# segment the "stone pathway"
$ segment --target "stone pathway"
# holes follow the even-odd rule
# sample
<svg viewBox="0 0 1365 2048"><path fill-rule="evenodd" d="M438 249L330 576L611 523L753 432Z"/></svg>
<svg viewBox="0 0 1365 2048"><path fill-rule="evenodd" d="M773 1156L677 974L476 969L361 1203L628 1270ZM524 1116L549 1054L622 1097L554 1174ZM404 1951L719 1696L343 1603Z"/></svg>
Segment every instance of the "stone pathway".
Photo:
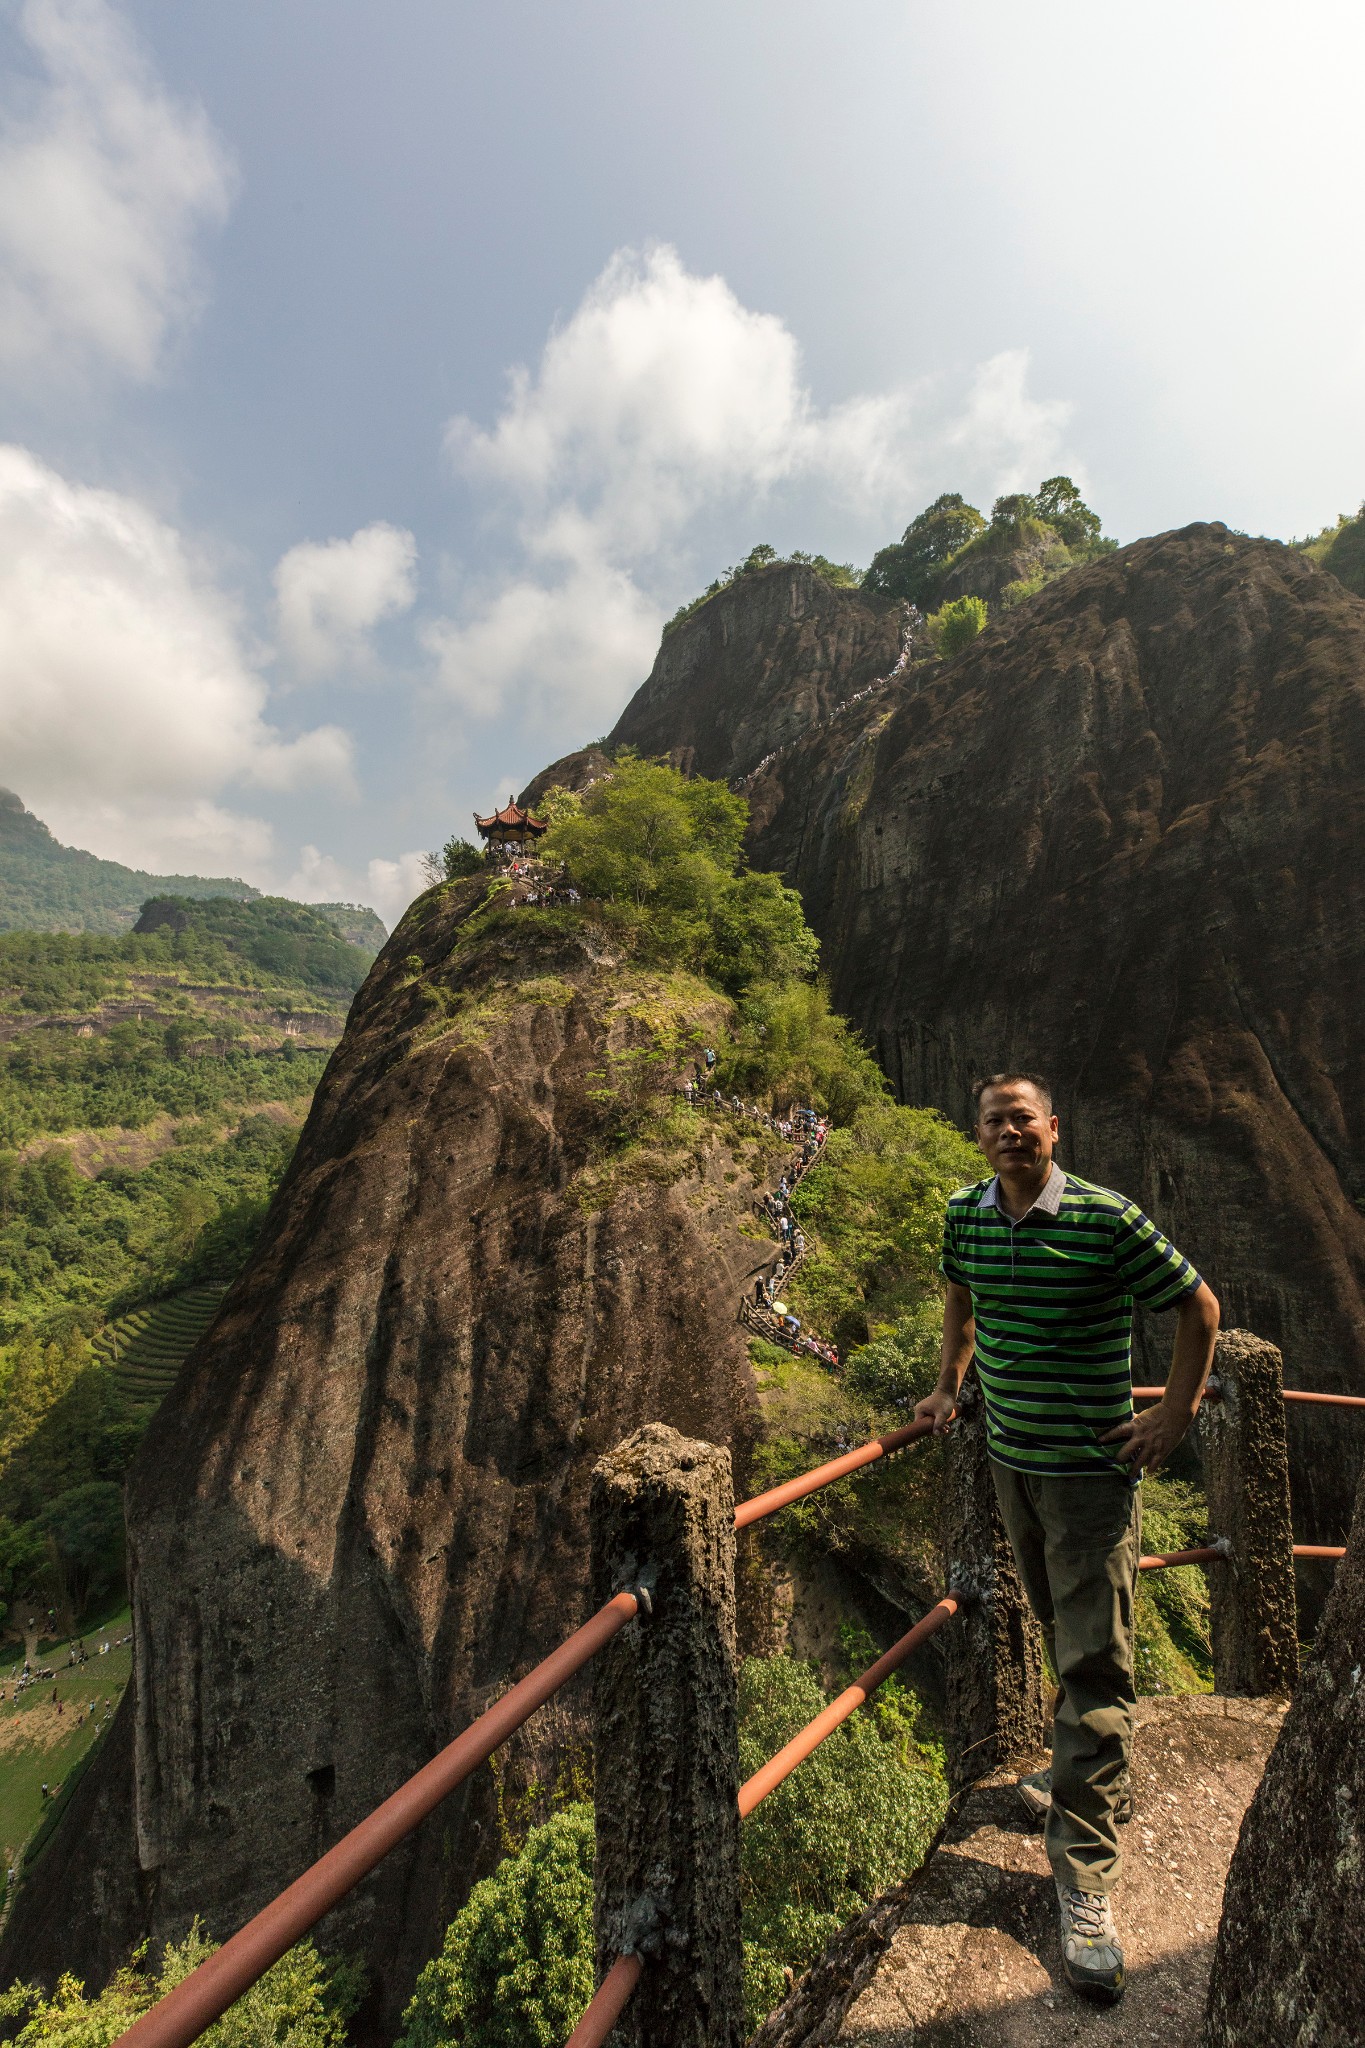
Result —
<svg viewBox="0 0 1365 2048"><path fill-rule="evenodd" d="M1128 1990L1120 2005L1108 2009L1079 2000L1062 1979L1056 1936L1055 1894L1039 1831L1031 1827L1012 1790L1014 1771L986 1780L968 1793L942 1847L914 1878L887 1895L844 1931L755 2038L754 2048L1047 2048L1073 2043L1085 2048L1197 2048L1226 1871L1241 1822L1280 1727L1284 1708L1277 1702L1203 1696L1141 1701L1133 1767L1135 1817L1124 1833L1127 1866L1115 1907L1128 1965Z"/></svg>

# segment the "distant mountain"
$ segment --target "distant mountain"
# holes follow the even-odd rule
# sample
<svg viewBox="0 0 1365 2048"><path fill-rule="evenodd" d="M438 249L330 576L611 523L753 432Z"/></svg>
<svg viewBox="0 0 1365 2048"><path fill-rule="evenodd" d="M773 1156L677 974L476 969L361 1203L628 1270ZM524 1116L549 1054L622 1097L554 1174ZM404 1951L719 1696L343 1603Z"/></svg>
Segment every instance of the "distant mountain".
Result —
<svg viewBox="0 0 1365 2048"><path fill-rule="evenodd" d="M349 944L359 948L370 957L376 956L389 937L387 929L377 914L371 908L351 903L315 903L308 907L328 921Z"/></svg>
<svg viewBox="0 0 1365 2048"><path fill-rule="evenodd" d="M256 899L262 893L239 878L160 875L133 869L62 844L13 792L0 787L0 930L87 931L113 935L133 928L147 899L154 897ZM356 904L334 903L311 906L349 943L373 958L387 938L386 929L373 910Z"/></svg>
<svg viewBox="0 0 1365 2048"><path fill-rule="evenodd" d="M62 845L14 793L0 787L0 930L43 929L115 933L132 928L147 897L168 893L196 897L228 896L245 901L261 893L240 879L153 875Z"/></svg>

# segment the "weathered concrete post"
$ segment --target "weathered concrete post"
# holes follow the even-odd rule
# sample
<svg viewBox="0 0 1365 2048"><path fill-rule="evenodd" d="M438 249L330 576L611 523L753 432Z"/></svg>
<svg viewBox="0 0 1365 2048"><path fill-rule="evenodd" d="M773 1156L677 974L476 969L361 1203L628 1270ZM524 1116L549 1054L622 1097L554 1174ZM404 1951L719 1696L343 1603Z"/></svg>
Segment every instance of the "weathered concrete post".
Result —
<svg viewBox="0 0 1365 2048"><path fill-rule="evenodd" d="M1221 1385L1221 1399L1202 1404L1200 1426L1210 1532L1231 1544L1230 1560L1210 1568L1212 1642L1216 1692L1237 1695L1291 1695L1298 1677L1297 1621L1286 1426L1281 1354L1276 1347L1246 1331L1230 1330L1218 1336L1213 1370Z"/></svg>
<svg viewBox="0 0 1365 2048"><path fill-rule="evenodd" d="M962 1613L940 1637L946 1669L946 1725L950 1781L956 1790L1019 1756L1044 1747L1047 1722L1041 1632L1029 1609L997 1505L987 1456L984 1405L974 1375L968 1375L959 1398L958 1419L946 1443L942 1545L947 1590L968 1596Z"/></svg>
<svg viewBox="0 0 1365 2048"><path fill-rule="evenodd" d="M651 1610L631 1623L594 1661L596 1820L595 1923L599 1980L618 1955L634 1951L646 1961L642 1979L611 2039L634 2048L738 2048L744 2039L740 1910L733 1492L729 1453L658 1424L644 1426L600 1461L594 1470L591 1498L593 1604L601 1604L625 1587L645 1587Z"/></svg>

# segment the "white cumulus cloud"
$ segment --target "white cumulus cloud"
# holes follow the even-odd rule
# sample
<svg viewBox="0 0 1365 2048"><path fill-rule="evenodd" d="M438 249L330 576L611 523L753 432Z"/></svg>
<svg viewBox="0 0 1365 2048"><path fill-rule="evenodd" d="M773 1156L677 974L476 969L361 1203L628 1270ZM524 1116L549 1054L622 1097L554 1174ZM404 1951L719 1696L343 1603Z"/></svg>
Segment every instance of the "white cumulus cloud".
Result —
<svg viewBox="0 0 1365 2048"><path fill-rule="evenodd" d="M820 408L804 379L799 344L782 319L746 308L722 277L691 274L671 246L616 253L570 318L548 336L537 369L513 372L505 407L490 427L459 416L446 426L446 452L458 471L511 515L524 561L496 584L471 587L449 617L429 622L423 635L446 693L470 713L492 716L510 700L555 737L613 708L646 671L689 544L703 519L813 499L859 531L878 526L886 540L949 473L961 488L999 491L1055 468L1068 407L1029 396L1027 352L1009 351L976 368L964 398L946 402L941 388L923 381Z"/></svg>
<svg viewBox="0 0 1365 2048"><path fill-rule="evenodd" d="M412 851L399 855L396 859L374 858L368 862L367 887L363 900L375 909L391 931L410 903L429 886L424 871L424 852Z"/></svg>
<svg viewBox="0 0 1365 2048"><path fill-rule="evenodd" d="M353 661L366 652L369 631L380 621L408 610L414 601L417 548L413 533L378 521L343 539L300 543L284 554L275 571L279 632L285 648L301 671L312 674Z"/></svg>
<svg viewBox="0 0 1365 2048"><path fill-rule="evenodd" d="M349 786L351 742L336 726L321 726L289 740L266 720L267 687L245 659L236 612L172 527L127 495L71 483L23 448L0 445L0 753L5 780L63 836L89 838L97 821L100 851L143 865L193 858L202 864L234 857L259 862L270 841L267 826L224 807L221 797L234 784L284 792L314 783Z"/></svg>
<svg viewBox="0 0 1365 2048"><path fill-rule="evenodd" d="M170 333L197 312L203 293L194 237L226 214L234 181L228 157L201 108L175 100L158 80L126 24L103 0L23 0L17 26L40 75L10 73L0 120L0 361L43 376L103 366L141 380L154 375Z"/></svg>
<svg viewBox="0 0 1365 2048"><path fill-rule="evenodd" d="M555 719L567 702L580 717L614 716L619 707L623 678L641 679L647 672L657 646L664 615L622 568L591 558L549 581L522 576L486 594L464 618L435 620L424 629L423 642L436 658L439 677L450 698L479 719L496 716L512 696L525 717Z"/></svg>

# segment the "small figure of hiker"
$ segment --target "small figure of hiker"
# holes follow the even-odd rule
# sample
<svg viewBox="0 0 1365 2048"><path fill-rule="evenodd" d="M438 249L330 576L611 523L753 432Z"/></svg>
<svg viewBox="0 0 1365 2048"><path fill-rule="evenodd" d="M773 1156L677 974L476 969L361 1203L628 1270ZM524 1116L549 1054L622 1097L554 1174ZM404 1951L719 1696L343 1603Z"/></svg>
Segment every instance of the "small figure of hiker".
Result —
<svg viewBox="0 0 1365 2048"><path fill-rule="evenodd" d="M976 1085L976 1136L993 1173L948 1200L941 1269L948 1285L941 1369L936 1389L913 1412L945 1433L966 1371L974 1361L984 1400L991 1475L1022 1583L1042 1628L1056 1678L1050 1771L1019 1779L1019 1795L1034 1818L1045 1817L1045 1841L1057 1886L1063 1966L1073 1988L1110 2003L1122 1996L1125 1965L1109 1899L1121 1866L1116 1824L1131 1812L1128 1779L1134 1706L1133 1607L1140 1529L1140 1479L1167 1460L1191 1427L1210 1368L1219 1321L1219 1302L1199 1274L1133 1201L1060 1168L1053 1156L1059 1130L1048 1085L1039 1075L1007 1072ZM1131 1397L1131 1324L1134 1298L1151 1310L1177 1309L1172 1362L1162 1400L1135 1417Z"/></svg>

